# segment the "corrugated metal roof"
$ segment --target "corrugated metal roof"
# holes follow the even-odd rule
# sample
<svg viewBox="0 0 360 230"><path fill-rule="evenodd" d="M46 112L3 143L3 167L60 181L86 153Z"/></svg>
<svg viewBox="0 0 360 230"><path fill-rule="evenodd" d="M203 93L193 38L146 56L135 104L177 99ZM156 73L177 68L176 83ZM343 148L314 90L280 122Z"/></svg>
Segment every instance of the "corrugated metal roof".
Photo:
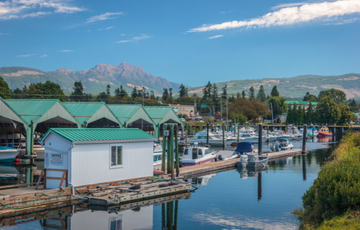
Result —
<svg viewBox="0 0 360 230"><path fill-rule="evenodd" d="M105 104L104 102L64 102L62 103L71 114L72 114L82 125L84 121L88 121L91 117L92 116L99 110L101 106Z"/></svg>
<svg viewBox="0 0 360 230"><path fill-rule="evenodd" d="M141 106L142 105L135 105L117 104L109 104L108 106L109 108L114 114L118 119L121 118L125 118L130 119L136 112Z"/></svg>
<svg viewBox="0 0 360 230"><path fill-rule="evenodd" d="M100 141L123 140L128 140L149 139L153 139L155 137L139 129L135 128L81 128L77 129L69 128L51 128L44 137L41 141L45 138L50 131L72 142L75 141Z"/></svg>
<svg viewBox="0 0 360 230"><path fill-rule="evenodd" d="M60 100L54 99L10 99L5 101L19 116L26 115L37 115L41 116L42 115L50 109L53 105L59 101Z"/></svg>
<svg viewBox="0 0 360 230"><path fill-rule="evenodd" d="M161 118L162 119L167 114L170 109L173 109L169 106L144 106L145 111L147 112L151 119Z"/></svg>

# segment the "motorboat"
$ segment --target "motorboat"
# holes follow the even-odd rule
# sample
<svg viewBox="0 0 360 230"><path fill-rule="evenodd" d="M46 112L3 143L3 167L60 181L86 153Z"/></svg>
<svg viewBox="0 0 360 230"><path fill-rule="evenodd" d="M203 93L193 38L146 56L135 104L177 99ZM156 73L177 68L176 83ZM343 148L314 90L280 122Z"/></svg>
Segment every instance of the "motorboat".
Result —
<svg viewBox="0 0 360 230"><path fill-rule="evenodd" d="M317 136L320 137L326 137L331 136L333 135L325 125L324 127L322 127L319 131Z"/></svg>
<svg viewBox="0 0 360 230"><path fill-rule="evenodd" d="M268 161L269 157L266 155L258 155L257 151L256 153L252 153L244 154L240 156L240 161L236 162L238 167L246 167L250 168L265 167Z"/></svg>
<svg viewBox="0 0 360 230"><path fill-rule="evenodd" d="M154 169L159 170L161 170L162 162L162 152L157 152L155 153L154 151L153 158L153 162L154 160L153 165Z"/></svg>
<svg viewBox="0 0 360 230"><path fill-rule="evenodd" d="M225 150L221 150L215 153L217 156L215 160L223 161L227 160L236 159L234 158L239 158L239 154L238 153L234 151Z"/></svg>
<svg viewBox="0 0 360 230"><path fill-rule="evenodd" d="M256 153L259 151L254 147L253 143L249 142L242 142L238 143L237 147L234 151L236 154L241 155L249 153Z"/></svg>
<svg viewBox="0 0 360 230"><path fill-rule="evenodd" d="M17 149L13 148L14 143L11 143L6 146L0 146L0 162L12 162L19 153L20 152L19 149Z"/></svg>
<svg viewBox="0 0 360 230"><path fill-rule="evenodd" d="M289 150L293 148L293 144L286 138L277 138L275 141L275 142L274 146L271 147L272 151L276 151Z"/></svg>
<svg viewBox="0 0 360 230"><path fill-rule="evenodd" d="M180 162L182 166L187 166L198 165L214 161L217 156L215 153L211 153L208 147L194 146L190 146L184 150L183 155L180 159Z"/></svg>
<svg viewBox="0 0 360 230"><path fill-rule="evenodd" d="M202 132L197 132L193 138L187 140L188 143L193 144L197 142L199 144L207 144L207 132L205 131L200 131ZM211 145L222 145L223 143L223 139L221 135L219 134L215 134L209 131L209 139L208 144ZM237 138L235 137L227 137L225 136L224 142L225 140L225 145L231 145L232 143L237 141ZM240 140L244 140L243 138L239 138Z"/></svg>
<svg viewBox="0 0 360 230"><path fill-rule="evenodd" d="M235 150L235 152L239 153L240 155L240 161L236 162L238 167L251 167L249 168L263 167L267 164L268 160L268 156L266 155L260 155L258 154L258 150L254 148L253 144L250 142L241 142Z"/></svg>
<svg viewBox="0 0 360 230"><path fill-rule="evenodd" d="M317 137L318 136L318 132L316 128L309 128L307 131L307 136L310 137Z"/></svg>

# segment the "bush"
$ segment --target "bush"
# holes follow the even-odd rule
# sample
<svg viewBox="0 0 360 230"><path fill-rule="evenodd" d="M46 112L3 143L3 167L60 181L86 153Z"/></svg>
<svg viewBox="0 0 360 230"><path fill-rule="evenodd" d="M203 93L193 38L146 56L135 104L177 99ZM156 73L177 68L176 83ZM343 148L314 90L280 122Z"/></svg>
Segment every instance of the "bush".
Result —
<svg viewBox="0 0 360 230"><path fill-rule="evenodd" d="M304 195L302 198L303 202L303 209L299 218L303 223L301 224L309 223L316 226L325 220L330 219L336 216L342 215L350 210L356 210L360 203L360 147L360 133L354 134L347 134L345 138L333 153L333 161L330 162L319 172L318 177L308 191Z"/></svg>

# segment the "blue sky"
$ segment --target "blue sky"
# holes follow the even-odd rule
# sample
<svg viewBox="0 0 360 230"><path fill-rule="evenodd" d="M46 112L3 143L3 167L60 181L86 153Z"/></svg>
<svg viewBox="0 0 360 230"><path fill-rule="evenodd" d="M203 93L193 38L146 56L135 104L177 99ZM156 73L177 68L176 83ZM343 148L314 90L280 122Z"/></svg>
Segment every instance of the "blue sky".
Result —
<svg viewBox="0 0 360 230"><path fill-rule="evenodd" d="M22 66L35 68L47 71L55 70L62 67L77 70L89 69L100 63L113 64L118 65L123 62L143 67L146 72L163 77L174 82L195 86L204 85L207 81L216 82L231 80L288 77L306 74L335 75L350 73L360 73L359 57L360 53L360 0L317 1L261 0L239 0L221 1L199 0L165 1L137 0L129 1L41 0L1 0L0 5L0 66Z"/></svg>

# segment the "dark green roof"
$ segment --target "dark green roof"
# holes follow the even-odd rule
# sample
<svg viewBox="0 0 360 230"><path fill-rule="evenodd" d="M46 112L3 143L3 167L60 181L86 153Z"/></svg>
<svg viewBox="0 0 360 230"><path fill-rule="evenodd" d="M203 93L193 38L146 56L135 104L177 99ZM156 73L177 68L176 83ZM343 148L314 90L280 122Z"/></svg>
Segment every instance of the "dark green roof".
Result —
<svg viewBox="0 0 360 230"><path fill-rule="evenodd" d="M303 105L305 104L308 105L309 103L309 101L285 101L285 104L294 104L301 105L299 104ZM311 102L312 105L317 105L317 102Z"/></svg>
<svg viewBox="0 0 360 230"><path fill-rule="evenodd" d="M139 129L135 128L80 128L76 129L72 128L51 128L44 136L41 141L48 135L48 133L52 132L72 142L77 141L100 141L123 140L138 140L149 139L153 139L155 137Z"/></svg>

